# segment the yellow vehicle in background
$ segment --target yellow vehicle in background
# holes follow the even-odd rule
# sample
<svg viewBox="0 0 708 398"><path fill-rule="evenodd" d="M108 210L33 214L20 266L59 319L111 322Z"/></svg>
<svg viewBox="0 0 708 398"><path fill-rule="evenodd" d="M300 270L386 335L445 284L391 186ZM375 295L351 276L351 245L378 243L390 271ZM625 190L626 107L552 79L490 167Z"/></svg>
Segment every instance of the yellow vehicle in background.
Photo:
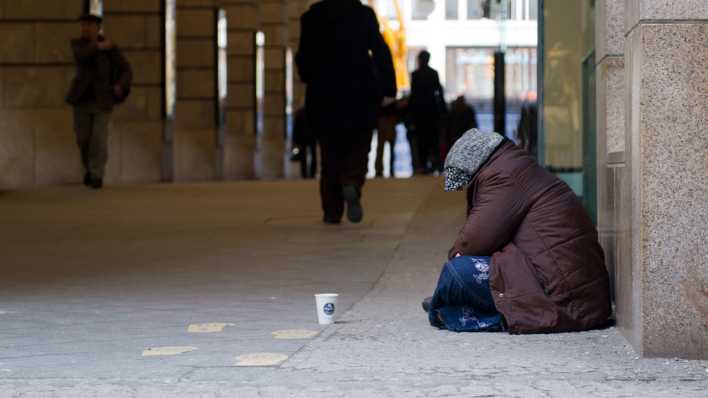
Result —
<svg viewBox="0 0 708 398"><path fill-rule="evenodd" d="M372 7L376 12L381 26L384 39L391 51L395 68L398 91L410 89L409 75L407 65L408 53L405 20L399 0L371 0L370 3ZM380 1L392 1L395 8L396 14L396 24L393 24L391 20L381 12Z"/></svg>

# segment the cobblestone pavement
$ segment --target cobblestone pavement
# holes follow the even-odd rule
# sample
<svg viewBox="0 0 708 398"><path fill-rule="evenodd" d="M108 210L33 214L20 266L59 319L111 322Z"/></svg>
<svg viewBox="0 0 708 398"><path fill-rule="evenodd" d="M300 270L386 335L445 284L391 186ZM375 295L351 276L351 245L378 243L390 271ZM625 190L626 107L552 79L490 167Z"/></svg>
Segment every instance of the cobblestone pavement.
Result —
<svg viewBox="0 0 708 398"><path fill-rule="evenodd" d="M0 391L0 398L11 397L618 397L708 397L708 361L639 358L616 329L553 335L455 334L428 327L419 300L429 294L464 211L464 196L441 193L436 179L400 181L373 181L366 189L367 222L359 226L346 225L331 227L320 225L315 186L312 182L293 182L111 188L99 193L69 187L0 195ZM329 290L340 292L342 313L337 324L324 328L315 323L312 294ZM258 367L238 366L236 356L253 353L271 353L287 356L286 361ZM275 339L272 331L296 329L318 333L311 340Z"/></svg>

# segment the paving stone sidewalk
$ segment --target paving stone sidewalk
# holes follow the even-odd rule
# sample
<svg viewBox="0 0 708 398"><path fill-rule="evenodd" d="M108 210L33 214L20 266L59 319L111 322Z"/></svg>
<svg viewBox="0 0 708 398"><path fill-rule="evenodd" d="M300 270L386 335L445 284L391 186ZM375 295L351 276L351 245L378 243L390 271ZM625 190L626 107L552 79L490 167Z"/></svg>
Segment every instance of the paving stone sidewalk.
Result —
<svg viewBox="0 0 708 398"><path fill-rule="evenodd" d="M123 273L114 269L105 278L91 273L80 274L84 281L53 275L61 283L37 282L25 274L0 294L0 357L0 397L535 397L706 397L708 389L708 361L639 358L616 329L569 334L513 336L503 333L457 334L428 327L419 299L430 294L448 248L464 215L464 196L440 192L438 181L426 179L420 181L370 184L366 203L372 223L358 227L346 226L335 234L316 223L318 209L309 203L313 186L290 183L214 188L164 188L141 194L168 202L163 214L157 209L149 226L133 241L130 223L116 223L123 245L114 255L129 251L134 259L155 261L146 270ZM311 293L332 285L343 294L343 312L338 323L324 329L312 323ZM38 246L42 256L17 256L24 251L5 247L17 266L18 258L45 259L62 251L55 242L73 228L48 227ZM269 352L287 355L287 361L274 366L236 367L235 356L255 352ZM193 347L197 349L174 356L140 358L140 350L150 345ZM186 334L188 323L218 320L234 323L215 334ZM313 340L274 340L271 331L287 328L304 329L320 333ZM282 206L267 218L253 215L272 207L275 194L282 189L288 192L291 200L275 199ZM65 191L55 194L35 194L13 204L46 202L52 198L66 198ZM92 243L116 239L116 234L91 229ZM160 236L186 223L196 228L165 237ZM175 189L192 200L169 203ZM169 275L161 275L165 255L174 265ZM41 222L41 211L37 217L13 217L14 222ZM0 216L11 210L0 196ZM241 217L223 213L241 207ZM96 258L90 249L76 256ZM249 198L226 200L247 191ZM124 199L118 191L109 202ZM299 217L286 216L299 207ZM169 221L182 213L182 222ZM260 266L246 263L261 258ZM102 198L94 206L105 205Z"/></svg>

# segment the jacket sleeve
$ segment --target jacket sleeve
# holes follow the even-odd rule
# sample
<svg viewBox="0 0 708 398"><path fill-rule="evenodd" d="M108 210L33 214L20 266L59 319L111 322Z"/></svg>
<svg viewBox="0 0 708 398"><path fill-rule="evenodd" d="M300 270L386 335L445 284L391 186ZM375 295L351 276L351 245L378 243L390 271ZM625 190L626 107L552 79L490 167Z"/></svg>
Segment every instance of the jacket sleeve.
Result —
<svg viewBox="0 0 708 398"><path fill-rule="evenodd" d="M301 30L298 49L295 58L296 63L301 82L307 84L310 80L311 73L310 66L311 61L310 46L310 38L311 34L309 24L307 20L307 13L301 17Z"/></svg>
<svg viewBox="0 0 708 398"><path fill-rule="evenodd" d="M91 43L85 40L77 39L73 39L71 42L71 46L74 57L77 63L83 63L88 62L96 56L98 52L98 47Z"/></svg>
<svg viewBox="0 0 708 398"><path fill-rule="evenodd" d="M434 81L436 92L442 113L447 113L447 106L446 101L444 95L444 89L441 84L440 81L439 76L437 72L435 72L434 77Z"/></svg>
<svg viewBox="0 0 708 398"><path fill-rule="evenodd" d="M390 50L381 33L376 15L370 8L368 11L369 27L369 49L371 50L373 61L379 77L383 96L389 97L396 97L397 93L397 87L395 71L392 56Z"/></svg>
<svg viewBox="0 0 708 398"><path fill-rule="evenodd" d="M450 251L450 256L457 254L473 256L491 256L494 252L498 251L511 241L525 214L524 196L510 177L497 174L478 182L477 189L473 199L473 203L468 215L467 221L460 231L453 250Z"/></svg>
<svg viewBox="0 0 708 398"><path fill-rule="evenodd" d="M118 79L118 83L123 87L130 87L132 81L133 75L132 68L130 64L125 57L123 53L120 49L116 47L114 52L115 58L114 62L118 65L118 67L121 71Z"/></svg>

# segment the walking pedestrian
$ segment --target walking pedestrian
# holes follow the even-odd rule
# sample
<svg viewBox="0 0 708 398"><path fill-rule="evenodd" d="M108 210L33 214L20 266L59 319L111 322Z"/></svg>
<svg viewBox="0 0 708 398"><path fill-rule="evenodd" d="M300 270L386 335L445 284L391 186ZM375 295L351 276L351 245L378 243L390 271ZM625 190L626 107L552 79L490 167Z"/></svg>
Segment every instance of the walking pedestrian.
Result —
<svg viewBox="0 0 708 398"><path fill-rule="evenodd" d="M424 50L419 53L417 60L418 68L412 73L411 82L411 89L408 107L411 117L413 133L417 142L419 169L415 172L430 173L435 170L441 171L442 165L440 159L440 146L441 118L447 112L444 96L444 91L441 85L437 71L429 66L430 58L430 53Z"/></svg>
<svg viewBox="0 0 708 398"><path fill-rule="evenodd" d="M324 0L313 4L301 18L301 35L296 61L301 79L306 85L306 114L308 126L313 129L320 145L322 161L320 188L324 222L330 224L340 224L346 203L347 217L351 222L358 223L364 218L361 200L362 188L366 178L369 152L375 125L380 108L393 102L397 92L395 74L391 54L381 35L377 18L373 10L358 0Z"/></svg>
<svg viewBox="0 0 708 398"><path fill-rule="evenodd" d="M85 173L83 181L84 185L97 189L102 188L105 169L108 157L108 127L113 106L124 101L129 94L132 77L131 67L118 47L107 37L100 34L102 19L99 15L88 14L80 16L81 37L70 41L76 68L76 73L65 101L74 107L74 127Z"/></svg>

